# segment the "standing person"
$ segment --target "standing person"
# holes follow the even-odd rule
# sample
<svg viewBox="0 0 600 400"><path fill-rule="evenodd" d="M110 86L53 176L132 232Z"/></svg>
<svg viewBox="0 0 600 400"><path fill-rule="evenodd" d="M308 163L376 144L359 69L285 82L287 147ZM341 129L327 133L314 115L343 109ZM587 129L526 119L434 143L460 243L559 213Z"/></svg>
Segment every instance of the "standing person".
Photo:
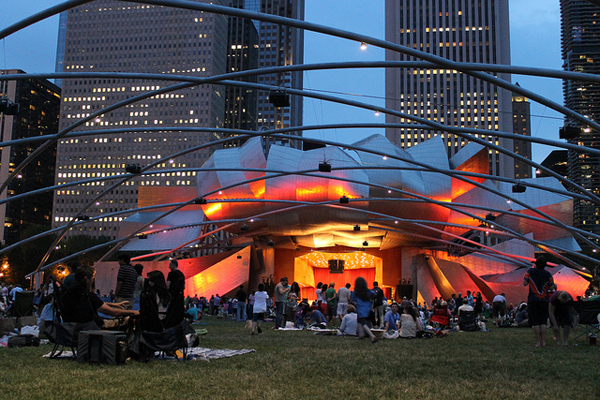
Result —
<svg viewBox="0 0 600 400"><path fill-rule="evenodd" d="M253 314L253 309L255 301L255 291L252 291L248 297L247 314L248 316L252 316Z"/></svg>
<svg viewBox="0 0 600 400"><path fill-rule="evenodd" d="M494 324L499 327L504 325L504 319L508 316L507 301L504 293L499 294L501 295L497 295L493 298L492 305L492 312L494 319Z"/></svg>
<svg viewBox="0 0 600 400"><path fill-rule="evenodd" d="M549 314L552 325L553 332L558 344L568 345L568 340L571 327L575 326L577 322L577 314L574 308L574 301L571 295L565 291L556 291L549 297ZM562 339L561 341L560 327L563 327L563 332Z"/></svg>
<svg viewBox="0 0 600 400"><path fill-rule="evenodd" d="M237 321L246 321L247 317L246 316L246 308L247 294L244 290L244 289L243 285L240 285L238 291L237 291L235 296L237 300Z"/></svg>
<svg viewBox="0 0 600 400"><path fill-rule="evenodd" d="M337 312L337 293L335 287L335 283L330 281L330 285L325 293L325 297L327 302L327 323L335 323L335 320Z"/></svg>
<svg viewBox="0 0 600 400"><path fill-rule="evenodd" d="M221 303L221 299L218 293L214 296L213 303L213 315L217 315L219 311Z"/></svg>
<svg viewBox="0 0 600 400"><path fill-rule="evenodd" d="M319 304L319 309L322 313L326 315L327 313L327 303L325 295L328 288L328 285L324 283L321 289L321 296L322 300Z"/></svg>
<svg viewBox="0 0 600 400"><path fill-rule="evenodd" d="M178 269L178 264L177 260L173 259L170 262L169 267L170 271L167 277L166 285L171 294L174 299L180 295L183 301L185 286L185 277L183 273Z"/></svg>
<svg viewBox="0 0 600 400"><path fill-rule="evenodd" d="M347 311L348 304L350 304L351 298L351 293L349 289L352 285L348 282L345 286L340 288L338 292L338 296L337 315L340 321L342 321Z"/></svg>
<svg viewBox="0 0 600 400"><path fill-rule="evenodd" d="M120 303L126 301L127 303L124 308L128 310L132 310L134 305L134 294L138 275L136 271L130 263L130 256L127 254L121 254L118 258L119 268L117 276L117 282L115 292L115 299L116 303Z"/></svg>
<svg viewBox="0 0 600 400"><path fill-rule="evenodd" d="M133 266L137 273L138 274L134 293L134 310L139 310L140 306L140 299L141 295L144 285L144 279L142 275L143 271L143 267L141 264L137 264Z"/></svg>
<svg viewBox="0 0 600 400"><path fill-rule="evenodd" d="M263 322L266 310L267 310L267 300L269 297L265 289L265 285L259 282L258 289L254 294L253 318L252 319L252 328L251 335L254 335L256 329L259 334L262 333L261 324Z"/></svg>
<svg viewBox="0 0 600 400"><path fill-rule="evenodd" d="M174 320L181 321L183 320L185 313L184 297L185 283L185 277L183 273L178 270L178 260L172 259L169 264L170 273L167 275L166 286L172 297L173 306L172 307L172 311L174 314Z"/></svg>
<svg viewBox="0 0 600 400"><path fill-rule="evenodd" d="M456 308L455 309L455 315L458 315L458 310L463 304L463 299L462 294L463 293L459 292L457 297L455 301Z"/></svg>
<svg viewBox="0 0 600 400"><path fill-rule="evenodd" d="M525 275L523 285L529 287L528 306L529 324L533 327L536 340L536 347L545 347L546 324L549 316L549 295L550 289L554 284L552 275L545 269L547 262L544 256L539 256L535 262L535 267L529 269Z"/></svg>
<svg viewBox="0 0 600 400"><path fill-rule="evenodd" d="M482 296L480 292L477 292L475 299L474 311L476 312L479 319L480 320L484 320L483 316L484 310L483 300ZM506 303L506 298L505 301Z"/></svg>
<svg viewBox="0 0 600 400"><path fill-rule="evenodd" d="M352 301L355 303L357 311L357 332L359 338L364 338L366 333L374 344L378 340L368 327L368 320L372 307L372 303L373 291L368 288L366 281L363 277L356 277L354 288L355 289L352 295Z"/></svg>
<svg viewBox="0 0 600 400"><path fill-rule="evenodd" d="M294 293L299 300L301 297L301 290L299 285L297 282L293 282L291 286L291 290L290 293Z"/></svg>
<svg viewBox="0 0 600 400"><path fill-rule="evenodd" d="M381 329L383 328L384 324L384 306L383 304L384 294L381 288L380 289L376 280L373 284L373 291L374 295L373 296L374 302L373 307L376 321L376 325Z"/></svg>
<svg viewBox="0 0 600 400"><path fill-rule="evenodd" d="M467 294L466 298L468 299L468 304L473 307L474 305L474 299L473 295L472 295L470 290L467 290Z"/></svg>
<svg viewBox="0 0 600 400"><path fill-rule="evenodd" d="M320 305L324 299L323 298L323 292L322 290L323 284L324 283L320 282L317 284L316 291L316 295L318 304L320 307Z"/></svg>
<svg viewBox="0 0 600 400"><path fill-rule="evenodd" d="M275 288L275 298L276 318L275 325L272 329L277 329L281 328L281 325L286 301L288 294L291 289L289 285L288 277L282 277L278 283Z"/></svg>
<svg viewBox="0 0 600 400"><path fill-rule="evenodd" d="M212 294L210 300L209 298L208 307L208 314L212 316L213 314L214 316L214 304L215 296L213 295Z"/></svg>

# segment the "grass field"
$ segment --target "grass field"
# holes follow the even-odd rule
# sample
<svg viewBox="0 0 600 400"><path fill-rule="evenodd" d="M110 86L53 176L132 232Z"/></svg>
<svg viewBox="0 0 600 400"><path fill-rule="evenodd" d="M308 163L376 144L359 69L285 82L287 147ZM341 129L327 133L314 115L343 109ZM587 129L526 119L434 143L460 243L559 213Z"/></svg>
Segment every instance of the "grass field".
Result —
<svg viewBox="0 0 600 400"><path fill-rule="evenodd" d="M40 357L51 350L50 344L38 348L0 349L0 398L13 400L28 399L173 399L378 399L382 398L419 399L600 399L600 346L591 346L581 340L579 346L557 346L548 331L548 347L535 349L532 330L524 328L492 328L491 332L466 333L454 332L443 338L403 340L381 340L375 344L353 338L317 336L305 331L271 331L272 324L266 324L263 334L252 337L242 323L206 317L203 321L208 334L200 338L200 346L216 349L256 349L254 353L209 361L186 361L159 360L147 363L131 362L120 366L88 365L69 360L52 360Z"/></svg>

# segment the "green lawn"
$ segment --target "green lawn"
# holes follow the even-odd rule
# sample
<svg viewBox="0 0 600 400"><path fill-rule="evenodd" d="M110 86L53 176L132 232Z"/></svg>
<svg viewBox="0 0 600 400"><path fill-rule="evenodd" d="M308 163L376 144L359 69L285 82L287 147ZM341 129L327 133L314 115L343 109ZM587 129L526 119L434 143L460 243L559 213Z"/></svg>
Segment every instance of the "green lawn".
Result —
<svg viewBox="0 0 600 400"><path fill-rule="evenodd" d="M130 362L122 366L86 365L69 360L51 360L40 357L51 350L50 344L38 348L0 349L0 398L13 400L65 398L96 399L174 398L231 399L377 399L381 398L434 399L600 399L600 346L591 346L581 341L578 347L555 345L548 331L548 347L540 349L534 347L533 333L530 329L506 328L484 333L467 333L453 332L445 338L402 340L382 340L377 343L351 338L317 336L305 331L294 332L272 331L268 323L262 335L251 336L242 323L207 318L203 320L208 333L200 338L200 346L219 349L256 349L254 353L216 360L182 362L163 360L148 363Z"/></svg>

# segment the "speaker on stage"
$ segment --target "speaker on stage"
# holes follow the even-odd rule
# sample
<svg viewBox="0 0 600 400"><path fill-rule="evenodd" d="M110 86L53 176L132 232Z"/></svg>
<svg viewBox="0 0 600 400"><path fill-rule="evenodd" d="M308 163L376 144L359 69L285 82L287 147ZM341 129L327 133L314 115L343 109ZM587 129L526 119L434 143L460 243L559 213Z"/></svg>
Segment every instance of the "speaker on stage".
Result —
<svg viewBox="0 0 600 400"><path fill-rule="evenodd" d="M332 273L337 273L341 274L344 272L344 268L345 262L344 260L331 259L330 261L329 259L329 272Z"/></svg>

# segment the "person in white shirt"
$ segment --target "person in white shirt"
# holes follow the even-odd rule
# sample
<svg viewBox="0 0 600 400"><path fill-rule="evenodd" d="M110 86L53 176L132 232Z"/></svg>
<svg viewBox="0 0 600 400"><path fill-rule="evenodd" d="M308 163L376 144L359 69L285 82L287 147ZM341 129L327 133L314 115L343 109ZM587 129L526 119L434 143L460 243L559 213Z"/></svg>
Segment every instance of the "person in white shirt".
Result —
<svg viewBox="0 0 600 400"><path fill-rule="evenodd" d="M266 291L263 283L259 283L258 289L254 295L253 317L252 322L252 328L251 335L254 335L256 330L259 334L262 333L261 324L263 322L265 314L267 310L267 300L269 297Z"/></svg>
<svg viewBox="0 0 600 400"><path fill-rule="evenodd" d="M458 308L458 310L457 314L459 318L462 311L474 311L474 308L470 305L468 303L468 298L464 298L463 300L463 304Z"/></svg>
<svg viewBox="0 0 600 400"><path fill-rule="evenodd" d="M347 312L347 308L351 301L351 293L349 289L352 285L348 282L345 286L340 288L338 294L337 317L342 321Z"/></svg>
<svg viewBox="0 0 600 400"><path fill-rule="evenodd" d="M508 314L507 303L504 292L499 295L497 295L493 298L492 305L492 312L494 319L494 324L497 326L502 326L505 318ZM499 321L500 325L497 325Z"/></svg>

